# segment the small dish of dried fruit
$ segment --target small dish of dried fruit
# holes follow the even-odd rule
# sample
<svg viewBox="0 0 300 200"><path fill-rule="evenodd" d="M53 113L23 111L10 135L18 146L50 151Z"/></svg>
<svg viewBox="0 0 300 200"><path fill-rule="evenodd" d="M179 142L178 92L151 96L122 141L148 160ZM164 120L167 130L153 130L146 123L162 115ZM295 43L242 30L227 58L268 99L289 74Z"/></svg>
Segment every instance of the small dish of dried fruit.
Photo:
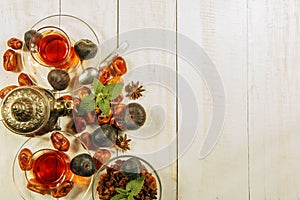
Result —
<svg viewBox="0 0 300 200"><path fill-rule="evenodd" d="M103 164L101 168L97 172L94 176L92 186L92 194L93 200L142 200L142 199L146 200L161 199L162 189L160 179L155 169L145 160L141 158L135 156L125 155L115 157Z"/></svg>
<svg viewBox="0 0 300 200"><path fill-rule="evenodd" d="M87 199L90 197L92 177L96 171L96 166L92 156L90 154L86 147L78 137L63 131L53 131L41 136L29 138L20 148L15 157L13 165L13 181L22 199L28 200L43 199Z"/></svg>

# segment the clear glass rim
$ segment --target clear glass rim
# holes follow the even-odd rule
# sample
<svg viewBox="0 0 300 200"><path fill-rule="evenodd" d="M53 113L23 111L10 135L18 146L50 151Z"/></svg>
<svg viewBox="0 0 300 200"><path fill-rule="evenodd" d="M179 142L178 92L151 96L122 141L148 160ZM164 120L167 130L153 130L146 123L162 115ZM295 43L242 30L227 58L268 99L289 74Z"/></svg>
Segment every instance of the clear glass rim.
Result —
<svg viewBox="0 0 300 200"><path fill-rule="evenodd" d="M48 19L58 17L63 17L72 18L82 22L84 24L91 30L94 35L96 39L98 44L100 44L100 42L98 36L94 30L88 23L81 19L75 16L67 14L53 14L55 15L50 15L39 20L34 24L33 25L31 28L32 29L40 23Z"/></svg>

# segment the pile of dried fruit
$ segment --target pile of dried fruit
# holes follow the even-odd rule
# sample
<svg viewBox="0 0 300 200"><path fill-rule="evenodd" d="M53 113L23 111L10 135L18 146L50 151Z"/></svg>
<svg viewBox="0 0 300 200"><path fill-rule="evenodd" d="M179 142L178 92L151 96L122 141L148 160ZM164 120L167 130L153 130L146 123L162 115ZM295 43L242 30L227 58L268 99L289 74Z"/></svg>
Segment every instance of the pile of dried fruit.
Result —
<svg viewBox="0 0 300 200"><path fill-rule="evenodd" d="M19 86L30 86L35 85L32 77L25 73L21 72L23 68L21 56L20 50L21 51L23 46L23 42L20 39L13 37L7 41L7 45L9 48L4 52L3 57L3 66L4 70L16 73L19 73L17 80L18 81L18 85L9 85L5 87L0 90L0 98L3 99L8 92Z"/></svg>
<svg viewBox="0 0 300 200"><path fill-rule="evenodd" d="M98 183L97 189L98 195L100 200L112 200L133 199L150 200L157 199L157 184L155 178L137 158L131 158L125 161L123 160L118 160L110 166L106 166L106 173L101 174Z"/></svg>
<svg viewBox="0 0 300 200"><path fill-rule="evenodd" d="M143 126L146 120L146 114L145 110L141 104L135 102L126 104L122 103L124 96L121 91L124 89L124 82L122 77L127 71L126 63L123 57L117 55L108 66L105 66L100 69L98 79L95 78L92 85L92 89L86 86L81 86L73 99L74 105L74 127L77 132L83 132L89 124L91 125L98 124L100 127L95 130L91 133L85 132L81 135L81 138L85 143L89 149L96 149L104 147L114 147L121 151L125 151L130 150L129 143L131 141L124 132L128 130L136 130L142 126ZM125 91L129 94L125 95L134 100L142 96L142 92L146 90L137 83L132 82L125 87Z"/></svg>

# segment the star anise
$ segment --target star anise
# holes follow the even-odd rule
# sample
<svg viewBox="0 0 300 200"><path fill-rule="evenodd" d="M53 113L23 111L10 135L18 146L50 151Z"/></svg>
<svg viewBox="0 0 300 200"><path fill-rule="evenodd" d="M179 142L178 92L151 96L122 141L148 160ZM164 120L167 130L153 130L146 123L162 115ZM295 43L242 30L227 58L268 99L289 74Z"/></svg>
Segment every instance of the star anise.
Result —
<svg viewBox="0 0 300 200"><path fill-rule="evenodd" d="M117 149L121 151L125 151L130 150L129 143L131 140L132 139L127 139L127 135L126 134L123 136L119 136L116 140L114 145Z"/></svg>
<svg viewBox="0 0 300 200"><path fill-rule="evenodd" d="M140 86L139 87L139 82L138 80L135 84L132 80L132 82L127 85L126 84L125 90L127 93L126 97L128 97L134 100L137 99L142 96L142 92L146 91L145 90L142 85Z"/></svg>

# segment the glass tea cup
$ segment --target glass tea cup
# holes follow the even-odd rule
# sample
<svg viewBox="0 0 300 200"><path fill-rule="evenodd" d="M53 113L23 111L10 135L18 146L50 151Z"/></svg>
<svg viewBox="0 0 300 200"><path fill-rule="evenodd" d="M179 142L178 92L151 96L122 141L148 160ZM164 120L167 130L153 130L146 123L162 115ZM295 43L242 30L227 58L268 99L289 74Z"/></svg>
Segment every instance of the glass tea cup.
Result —
<svg viewBox="0 0 300 200"><path fill-rule="evenodd" d="M33 161L32 165L32 169L28 171L26 171L26 177L27 181L34 179L40 184L50 188L55 188L61 184L62 184L64 180L71 181L73 177L73 175L70 170L69 166L70 162L70 158L65 154L59 151L54 150L50 149L41 149L33 154L31 158Z"/></svg>
<svg viewBox="0 0 300 200"><path fill-rule="evenodd" d="M90 153L84 143L76 136L72 132L55 130L40 136L28 138L19 149L14 159L12 171L12 176L16 191L20 194L21 199L28 200L45 200L62 199L66 200L81 199L81 200L90 199L91 193L91 187L92 177L85 177L79 176L73 173L70 168L70 164L72 159L79 154L85 153L90 154ZM57 146L54 146L51 136L56 132L60 133L69 141L70 145L68 150L64 149L57 149Z"/></svg>
<svg viewBox="0 0 300 200"><path fill-rule="evenodd" d="M61 29L57 27L53 26L46 26L37 30L32 36L29 43L30 51L31 55L36 62L43 66L64 69L69 69L70 67L74 67L78 65L80 60L77 56L71 43L70 39L66 33Z"/></svg>

